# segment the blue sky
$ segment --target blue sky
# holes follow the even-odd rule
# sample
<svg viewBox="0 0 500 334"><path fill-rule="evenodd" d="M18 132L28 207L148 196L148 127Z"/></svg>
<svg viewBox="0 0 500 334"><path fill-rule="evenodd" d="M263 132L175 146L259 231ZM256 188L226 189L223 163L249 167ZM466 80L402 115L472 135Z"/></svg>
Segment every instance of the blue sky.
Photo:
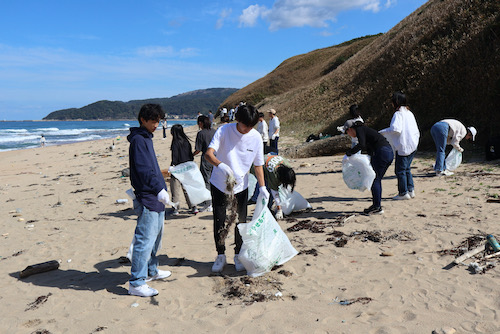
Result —
<svg viewBox="0 0 500 334"><path fill-rule="evenodd" d="M147 0L0 0L0 120L40 119L55 110L84 106L100 100L115 100L122 101L171 96L198 89L222 87L241 88L264 76L290 57L344 42L354 38L387 31L427 1L421 0L237 0L233 1Z"/></svg>

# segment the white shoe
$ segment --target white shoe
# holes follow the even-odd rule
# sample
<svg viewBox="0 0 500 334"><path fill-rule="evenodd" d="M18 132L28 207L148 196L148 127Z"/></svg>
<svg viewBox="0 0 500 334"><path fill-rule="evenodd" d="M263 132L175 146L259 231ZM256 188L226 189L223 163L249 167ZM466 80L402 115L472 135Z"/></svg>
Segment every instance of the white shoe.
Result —
<svg viewBox="0 0 500 334"><path fill-rule="evenodd" d="M143 297L151 297L157 295L158 295L158 291L155 289L150 287L146 284L137 287L131 286L129 286L128 294Z"/></svg>
<svg viewBox="0 0 500 334"><path fill-rule="evenodd" d="M448 171L450 170L446 170L443 172L445 176L450 176L454 175L454 172Z"/></svg>
<svg viewBox="0 0 500 334"><path fill-rule="evenodd" d="M224 267L226 264L226 256L223 254L219 254L215 260L215 261L212 267L212 272L217 273L219 273L223 271Z"/></svg>
<svg viewBox="0 0 500 334"><path fill-rule="evenodd" d="M236 254L234 257L234 262L236 271L242 271L246 270L246 269L239 259L239 254Z"/></svg>
<svg viewBox="0 0 500 334"><path fill-rule="evenodd" d="M415 198L416 195L414 190L413 190L409 192L409 194L411 198Z"/></svg>
<svg viewBox="0 0 500 334"><path fill-rule="evenodd" d="M409 200L411 199L411 195L408 193L407 193L403 195L398 195L394 197L393 196L393 200Z"/></svg>
<svg viewBox="0 0 500 334"><path fill-rule="evenodd" d="M159 280L164 279L170 277L172 273L170 271L166 271L160 270L158 268L158 271L156 275L148 277L145 281L147 282L155 280Z"/></svg>
<svg viewBox="0 0 500 334"><path fill-rule="evenodd" d="M204 207L199 210L201 212L212 212L213 210L212 205L210 204Z"/></svg>

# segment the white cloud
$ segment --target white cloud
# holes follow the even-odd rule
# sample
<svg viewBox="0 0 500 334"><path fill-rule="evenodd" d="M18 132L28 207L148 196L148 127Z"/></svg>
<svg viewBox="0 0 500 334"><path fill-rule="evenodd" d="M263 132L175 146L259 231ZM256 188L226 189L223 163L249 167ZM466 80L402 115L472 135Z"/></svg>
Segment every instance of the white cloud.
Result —
<svg viewBox="0 0 500 334"><path fill-rule="evenodd" d="M227 17L228 17L231 15L232 11L231 9L223 9L219 15L219 18L216 23L216 29L218 29L222 28Z"/></svg>
<svg viewBox="0 0 500 334"><path fill-rule="evenodd" d="M140 56L150 58L181 58L192 57L198 55L198 49L194 48L187 48L176 50L171 46L149 46L143 47L137 49L136 53Z"/></svg>
<svg viewBox="0 0 500 334"><path fill-rule="evenodd" d="M251 27L255 26L259 18L268 21L270 30L276 30L294 27L299 27L308 26L318 28L324 28L328 27L328 21L335 22L337 15L341 12L349 10L358 9L375 12L379 11L382 0L276 0L271 9L256 4L244 9L239 19L240 23L240 27ZM385 6L391 6L395 0L386 0Z"/></svg>

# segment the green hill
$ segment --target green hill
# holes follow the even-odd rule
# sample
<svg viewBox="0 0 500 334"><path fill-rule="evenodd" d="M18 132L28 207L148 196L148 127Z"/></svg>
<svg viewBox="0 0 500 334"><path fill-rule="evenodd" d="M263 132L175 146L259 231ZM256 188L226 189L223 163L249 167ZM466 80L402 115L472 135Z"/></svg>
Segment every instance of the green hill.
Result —
<svg viewBox="0 0 500 334"><path fill-rule="evenodd" d="M356 103L361 106L363 115L368 125L380 130L388 126L393 113L390 100L393 91L402 90L407 96L422 133L422 148L432 148L429 130L434 123L445 118L455 118L467 125L474 125L479 131L477 141L483 144L489 136L500 135L500 29L500 0L430 0L407 17L385 34L362 38L288 59L266 76L243 88L224 101L222 105L230 106L239 101L246 101L254 104L262 111L271 108L276 108L285 134L293 133L303 139L310 133L338 134L335 128L346 120L349 106Z"/></svg>
<svg viewBox="0 0 500 334"><path fill-rule="evenodd" d="M128 102L114 101L99 101L80 108L73 108L55 111L43 118L45 120L72 120L76 119L91 120L104 119L102 120L117 119L135 119L141 106L146 103L156 103L161 105L169 117L174 115L185 118L194 118L200 112L206 114L209 110L216 111L219 104L230 95L238 90L233 88L213 88L193 91L181 94L168 98L157 98L141 100L133 100Z"/></svg>

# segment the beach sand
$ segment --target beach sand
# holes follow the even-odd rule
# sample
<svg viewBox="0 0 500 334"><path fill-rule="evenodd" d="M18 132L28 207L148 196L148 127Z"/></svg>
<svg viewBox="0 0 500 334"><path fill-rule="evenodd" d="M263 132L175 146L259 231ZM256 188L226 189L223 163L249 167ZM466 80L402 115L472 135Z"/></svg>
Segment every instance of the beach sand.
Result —
<svg viewBox="0 0 500 334"><path fill-rule="evenodd" d="M311 203L313 210L296 213L279 222L299 254L279 268L259 278L251 278L233 269L233 232L228 236L227 249L228 264L222 275L211 275L211 265L216 256L212 227L212 212L189 215L187 205L181 201L180 216L166 218L159 268L173 271L169 279L149 283L160 292L157 297L143 298L127 295L130 266L119 259L126 255L137 221L130 201L118 205L115 200L128 198L124 191L130 188L130 181L120 173L128 166L128 143L123 136L110 151L111 140L104 140L0 153L0 210L2 217L0 224L0 297L0 333L356 333L430 333L434 330L462 333L500 333L500 265L491 258L492 267L483 274L473 274L465 264L447 268L464 242L478 240L490 232L500 238L499 217L500 203L486 201L500 192L500 169L497 163L463 163L452 177L431 177L432 154L418 154L413 164L417 198L407 201L390 200L398 192L392 165L383 181L383 215L365 216L359 214L371 204L371 193L348 189L343 181L341 167L342 155L291 160L297 175L296 190ZM170 163L170 140L163 140L159 130L153 138L161 169L167 169ZM60 261L59 269L19 279L19 272L28 266L51 260ZM194 136L196 130L190 127L190 135ZM250 205L249 219L255 207Z"/></svg>

